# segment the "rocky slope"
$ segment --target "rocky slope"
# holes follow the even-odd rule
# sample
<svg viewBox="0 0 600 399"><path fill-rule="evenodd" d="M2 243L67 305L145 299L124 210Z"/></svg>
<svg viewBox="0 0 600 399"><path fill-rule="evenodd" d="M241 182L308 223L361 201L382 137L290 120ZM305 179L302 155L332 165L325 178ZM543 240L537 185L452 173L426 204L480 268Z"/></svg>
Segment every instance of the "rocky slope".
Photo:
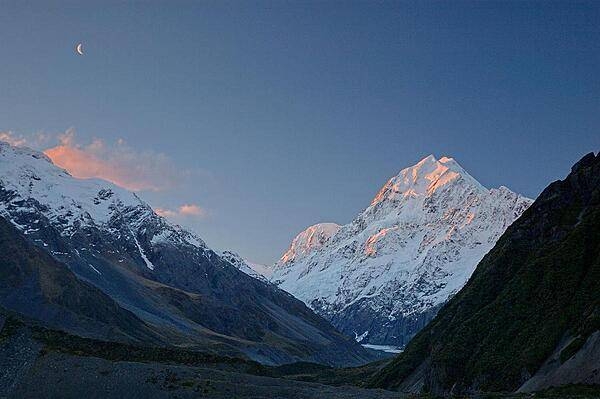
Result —
<svg viewBox="0 0 600 399"><path fill-rule="evenodd" d="M441 305L464 285L478 263L508 226L530 205L531 201L503 187L489 190L477 182L453 158L428 156L415 165L403 170L384 185L368 207L347 225L323 224L313 226L298 235L288 250L274 267L272 281L307 304L318 313L330 320L341 331L356 337L362 343L402 346L433 317Z"/></svg>
<svg viewBox="0 0 600 399"><path fill-rule="evenodd" d="M238 254L234 252L230 251L223 251L220 255L221 257L239 270L248 275L264 282L269 283L270 270L264 267L261 267L261 265L253 264L244 259Z"/></svg>
<svg viewBox="0 0 600 399"><path fill-rule="evenodd" d="M550 184L527 211L507 230L481 262L465 287L444 306L435 319L412 340L403 354L372 379L371 385L409 391L424 391L436 394L463 394L475 391L532 391L555 385L576 384L600 384L600 155L587 155L575 165L566 179Z"/></svg>
<svg viewBox="0 0 600 399"><path fill-rule="evenodd" d="M105 339L110 339L161 344L163 338L133 314L122 308L112 299L90 284L80 280L64 265L54 259L46 252L30 243L16 231L12 225L0 217L0 307L11 309L29 318L38 320L52 327L68 329L81 335Z"/></svg>
<svg viewBox="0 0 600 399"><path fill-rule="evenodd" d="M306 360L335 364L357 364L372 358L368 353L339 333L325 320L315 314L302 303L274 286L249 277L207 246L195 234L170 224L134 194L102 180L74 178L56 166L42 153L0 142L0 215L12 223L23 236L67 266L77 278L92 285L165 337L170 344L200 347L238 356L242 355L268 363L281 363L299 360Z"/></svg>

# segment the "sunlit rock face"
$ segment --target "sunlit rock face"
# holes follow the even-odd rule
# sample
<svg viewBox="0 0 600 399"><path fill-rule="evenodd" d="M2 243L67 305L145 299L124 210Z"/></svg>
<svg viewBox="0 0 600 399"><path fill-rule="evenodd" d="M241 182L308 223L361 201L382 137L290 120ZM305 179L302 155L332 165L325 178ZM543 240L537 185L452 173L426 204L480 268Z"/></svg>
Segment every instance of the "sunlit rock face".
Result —
<svg viewBox="0 0 600 399"><path fill-rule="evenodd" d="M454 159L446 157L438 159L430 155L415 165L403 170L384 185L366 209L348 225L331 227L320 233L318 240L307 240L315 235L316 225L299 234L288 250L274 267L272 281L305 302L316 311L330 320L343 332L356 337L362 343L395 345L402 346L435 315L440 306L464 285L479 262L509 225L530 205L532 201L503 187L488 190L466 172Z"/></svg>
<svg viewBox="0 0 600 399"><path fill-rule="evenodd" d="M279 264L283 267L303 259L308 255L322 247L335 233L337 233L341 226L334 223L320 223L309 227L295 237L287 251L282 256Z"/></svg>

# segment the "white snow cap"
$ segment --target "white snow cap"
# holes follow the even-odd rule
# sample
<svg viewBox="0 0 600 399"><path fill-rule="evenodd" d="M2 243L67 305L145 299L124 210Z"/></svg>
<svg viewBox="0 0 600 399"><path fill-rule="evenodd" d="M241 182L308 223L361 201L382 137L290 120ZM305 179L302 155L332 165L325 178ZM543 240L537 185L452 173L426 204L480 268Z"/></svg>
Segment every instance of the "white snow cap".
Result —
<svg viewBox="0 0 600 399"><path fill-rule="evenodd" d="M386 183L372 201L371 205L374 205L385 200L393 200L405 196L430 195L435 191L444 186L452 183L461 178L467 180L468 183L481 190L485 190L485 188L466 172L453 158L444 156L438 160L432 154L420 160L416 165L404 169Z"/></svg>
<svg viewBox="0 0 600 399"><path fill-rule="evenodd" d="M184 242L197 247L205 247L203 241L193 233L171 224L155 213L149 205L143 201L134 193L101 179L81 179L73 177L65 170L52 163L51 159L41 152L24 147L17 147L5 142L0 142L0 189L9 193L0 204L0 214L24 231L25 226L18 225L15 220L26 214L34 214L43 215L63 235L70 235L84 226L93 226L111 233L111 222L120 219L126 220L130 234L140 250L140 255L150 270L154 267L148 258L149 248L141 248L137 235L150 223L155 227L156 235L152 237L151 244Z"/></svg>
<svg viewBox="0 0 600 399"><path fill-rule="evenodd" d="M297 235L293 240L289 248L283 255L280 262L284 264L303 258L309 254L323 246L329 239L332 236L339 230L341 226L335 223L319 223L309 227Z"/></svg>
<svg viewBox="0 0 600 399"><path fill-rule="evenodd" d="M295 238L288 250L275 265L272 281L299 298L322 315L330 316L361 300L375 312L382 312L392 321L397 316L421 312L445 301L463 286L479 262L509 225L533 202L505 188L488 190L467 173L453 158L445 156L438 159L430 154L414 165L404 169L386 182L367 208L350 223L342 226L321 224L310 227Z"/></svg>

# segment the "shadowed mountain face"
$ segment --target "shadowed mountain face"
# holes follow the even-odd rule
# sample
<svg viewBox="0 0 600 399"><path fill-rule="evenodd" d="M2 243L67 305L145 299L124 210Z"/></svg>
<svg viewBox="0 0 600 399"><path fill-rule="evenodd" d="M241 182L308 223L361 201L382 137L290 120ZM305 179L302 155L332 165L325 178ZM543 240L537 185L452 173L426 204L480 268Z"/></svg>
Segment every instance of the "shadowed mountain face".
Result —
<svg viewBox="0 0 600 399"><path fill-rule="evenodd" d="M119 310L134 315L169 344L214 351L276 364L301 360L340 365L356 365L372 359L372 355L350 339L340 334L324 319L316 315L301 302L271 284L249 277L207 246L194 234L168 222L157 214L136 195L102 180L74 178L56 166L42 153L0 142L0 214L10 221L27 240L66 266L79 279L95 287L117 304ZM38 295L41 285L22 284L15 286L19 291L11 295L19 297ZM8 309L23 311L26 303L6 301ZM72 331L71 323L60 324L58 317L52 326ZM53 289L59 290L61 285L57 275ZM6 299L12 294L7 286Z"/></svg>
<svg viewBox="0 0 600 399"><path fill-rule="evenodd" d="M492 250L485 256L464 288L442 308L435 319L411 341L406 350L371 380L371 385L415 392L422 391L440 394L481 391L535 390L558 384L581 383L600 384L600 241L600 155L588 154L574 166L567 179L550 184L531 206L503 235Z"/></svg>
<svg viewBox="0 0 600 399"><path fill-rule="evenodd" d="M11 309L31 318L39 320L51 326L65 328L83 335L107 339L115 339L139 342L160 343L162 339L132 313L119 307L116 302L96 288L78 279L66 266L55 260L48 254L25 240L12 225L0 217L0 303L3 307Z"/></svg>

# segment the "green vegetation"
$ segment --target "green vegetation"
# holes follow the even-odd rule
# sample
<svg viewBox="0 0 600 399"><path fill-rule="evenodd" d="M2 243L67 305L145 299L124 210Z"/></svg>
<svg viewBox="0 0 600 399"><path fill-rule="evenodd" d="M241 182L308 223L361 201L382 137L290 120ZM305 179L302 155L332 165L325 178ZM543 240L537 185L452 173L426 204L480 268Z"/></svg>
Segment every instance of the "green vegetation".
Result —
<svg viewBox="0 0 600 399"><path fill-rule="evenodd" d="M4 323L0 332L0 343L4 342L7 339L14 335L17 331L23 324L18 320L13 317L4 317ZM0 317L2 314L0 311ZM0 310L2 309L0 306Z"/></svg>
<svg viewBox="0 0 600 399"><path fill-rule="evenodd" d="M119 343L94 340L75 336L59 331L47 329L21 320L13 315L8 315L0 334L0 343L21 330L28 330L33 338L44 344L41 356L56 352L79 356L91 356L113 361L144 362L151 362L199 367L224 367L232 371L262 376L318 383L337 386L346 385L358 385L383 368L390 360L385 360L354 368L339 369L312 363L301 362L275 367L265 366L252 361L175 348L157 347L145 347ZM477 399L511 399L539 398L588 399L600 397L600 386L572 385L531 394L496 393L462 397ZM173 389L177 386L188 388L205 394L214 389L210 380L202 379L181 379L174 373L168 373L163 376L154 376L148 379L148 383L163 385L167 389ZM433 399L439 396L424 394L406 396L410 399ZM102 370L98 372L102 377L110 374L111 370Z"/></svg>
<svg viewBox="0 0 600 399"><path fill-rule="evenodd" d="M150 362L169 363L191 366L216 365L214 364L233 365L244 368L246 372L257 373L262 373L262 367L259 363L243 359L225 356L220 356L212 353L186 350L173 347L145 346L139 346L116 342L95 340L72 335L59 331L51 330L40 327L31 327L33 338L44 344L46 351L62 352L79 356L92 356L114 361Z"/></svg>
<svg viewBox="0 0 600 399"><path fill-rule="evenodd" d="M561 398L565 399L570 398L600 398L600 386L584 385L568 385L566 386L558 387L549 389L535 394L535 398Z"/></svg>

